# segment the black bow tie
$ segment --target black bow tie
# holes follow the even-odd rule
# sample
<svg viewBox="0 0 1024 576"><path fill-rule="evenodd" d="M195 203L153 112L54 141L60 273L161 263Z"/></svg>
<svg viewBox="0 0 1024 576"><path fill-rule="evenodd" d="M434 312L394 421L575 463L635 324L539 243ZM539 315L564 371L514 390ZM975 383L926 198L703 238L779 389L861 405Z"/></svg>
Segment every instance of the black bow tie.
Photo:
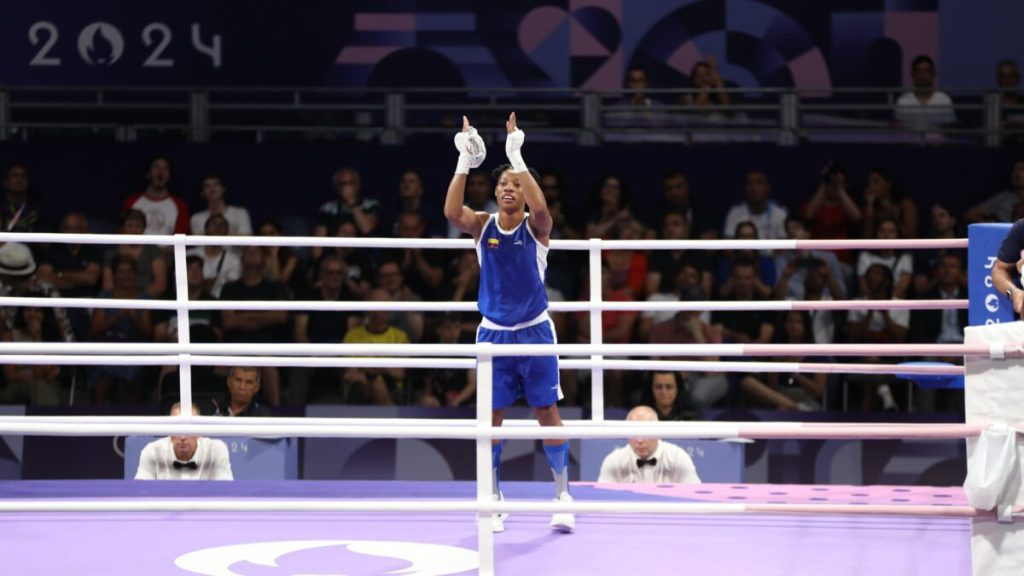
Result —
<svg viewBox="0 0 1024 576"><path fill-rule="evenodd" d="M189 468L187 469L197 470L198 466L196 462L192 461L186 462L174 461L172 466L176 469Z"/></svg>
<svg viewBox="0 0 1024 576"><path fill-rule="evenodd" d="M653 458L646 459L638 458L636 461L638 467L642 469L645 466L649 466L654 467L657 463L657 458L651 457Z"/></svg>

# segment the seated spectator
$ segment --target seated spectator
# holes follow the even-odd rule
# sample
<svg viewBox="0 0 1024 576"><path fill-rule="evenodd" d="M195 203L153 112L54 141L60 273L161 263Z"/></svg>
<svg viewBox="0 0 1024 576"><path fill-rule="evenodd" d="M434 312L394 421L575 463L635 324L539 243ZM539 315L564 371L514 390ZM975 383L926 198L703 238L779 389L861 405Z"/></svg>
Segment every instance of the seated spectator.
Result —
<svg viewBox="0 0 1024 576"><path fill-rule="evenodd" d="M898 253L892 249L884 249L882 250L864 250L859 255L856 269L860 294L866 294L868 290L866 279L867 270L874 264L884 265L894 275L893 298L906 298L910 290L913 274L913 264L911 256L907 253ZM879 222L876 238L880 240L893 240L898 239L899 235L896 222L890 219L886 219Z"/></svg>
<svg viewBox="0 0 1024 576"><path fill-rule="evenodd" d="M207 291L203 276L203 260L197 256L186 256L186 278L189 301L210 301L217 299ZM178 322L177 312L169 310L153 311L154 319L154 340L158 342L177 342ZM218 321L218 312L214 310L189 310L189 317L190 330L194 335L197 328L214 335L214 341L220 340L220 327Z"/></svg>
<svg viewBox="0 0 1024 576"><path fill-rule="evenodd" d="M835 299L831 296L832 290L839 288L835 286L837 281L826 264L808 266L805 273L803 288L803 300L812 301L827 301ZM829 310L814 310L808 312L811 319L814 342L818 344L829 344L836 342L835 313Z"/></svg>
<svg viewBox="0 0 1024 576"><path fill-rule="evenodd" d="M865 203L862 208L863 224L862 234L864 238L877 238L877 224L886 219L890 219L896 222L900 237L905 238L916 238L918 234L918 217L916 205L910 197L900 194L888 172L880 169L874 169L868 173L868 182L864 192Z"/></svg>
<svg viewBox="0 0 1024 576"><path fill-rule="evenodd" d="M324 248L321 258L329 255L341 258L346 265L347 273L344 280L346 287L352 294L355 299L365 299L372 287L371 283L376 270L376 263L369 250L349 247L338 247L334 248ZM339 224L336 236L342 238L356 238L356 230L354 224L347 222ZM318 283L319 279L314 276L310 283L314 286ZM319 270L318 264L313 263L313 272Z"/></svg>
<svg viewBox="0 0 1024 576"><path fill-rule="evenodd" d="M650 343L655 344L721 344L723 336L722 326L710 325L703 321L698 311L678 311L672 319L656 324L653 328ZM680 373L689 404L698 409L709 408L727 396L729 389L728 381L724 374L711 372ZM682 295L681 300L688 301L702 300L704 296L696 286L688 290ZM719 360L718 356L699 357L700 360L713 362Z"/></svg>
<svg viewBox="0 0 1024 576"><path fill-rule="evenodd" d="M441 298L442 283L445 279L446 258L448 254L444 250L413 248L402 249L400 264L405 281L412 290L427 300L436 300ZM426 222L421 214L414 212L405 212L400 214L396 222L396 233L399 238L413 239L426 237Z"/></svg>
<svg viewBox="0 0 1024 576"><path fill-rule="evenodd" d="M803 300L807 269L822 266L827 269L823 271L827 284L828 299L846 299L845 281L842 268L836 256L831 252L819 250L781 250L775 257L775 268L782 271L773 293L776 299L793 300ZM791 217L786 220L787 235L791 239L799 241L808 239L809 235L805 223L797 218Z"/></svg>
<svg viewBox="0 0 1024 576"><path fill-rule="evenodd" d="M433 369L426 374L424 388L416 404L438 407L457 407L471 404L475 400L476 382L476 369L469 370L449 368ZM438 322L436 330L438 344L455 344L472 343L472 341L462 338L462 319L457 313L446 313Z"/></svg>
<svg viewBox="0 0 1024 576"><path fill-rule="evenodd" d="M822 400L826 384L826 374L806 374L801 372L784 373L746 374L741 381L741 387L745 395L760 405L783 411L816 411L822 409ZM810 316L805 312L791 311L783 314L776 332L779 336L775 341L780 344L813 344L812 326ZM794 357L776 357L773 361L798 363L815 361L802 356Z"/></svg>
<svg viewBox="0 0 1024 576"><path fill-rule="evenodd" d="M631 66L627 71L625 85L627 92L622 103L631 107L644 108L651 108L658 105L657 101L649 97L646 93L648 86L648 77L647 72L644 68L637 66Z"/></svg>
<svg viewBox="0 0 1024 576"><path fill-rule="evenodd" d="M590 218L587 224L585 233L588 238L612 238L615 230L620 223L631 220L633 216L630 210L630 198L628 185L618 176L608 175L600 180L597 188L591 196Z"/></svg>
<svg viewBox="0 0 1024 576"><path fill-rule="evenodd" d="M810 200L803 204L800 211L804 220L813 224L807 238L824 239L847 239L862 220L861 210L847 192L847 172L840 166L828 161L822 168L820 180L816 191ZM845 262L852 263L853 255L852 251L841 251L838 255Z"/></svg>
<svg viewBox="0 0 1024 576"><path fill-rule="evenodd" d="M345 403L370 403L380 405L392 405L398 400L405 384L405 370L401 368L387 368L367 367L345 369ZM408 344L411 340L406 332L390 324L388 312L379 310L369 310L365 325L355 327L346 333L344 339L344 344ZM391 301L388 292L382 289L373 289L370 295L370 301L383 302Z"/></svg>
<svg viewBox="0 0 1024 576"><path fill-rule="evenodd" d="M493 195L494 189L489 175L484 171L471 171L467 178L464 199L465 205L476 212L482 212L490 214L498 212L498 207ZM458 238L463 234L453 224L448 223L447 237L452 238Z"/></svg>
<svg viewBox="0 0 1024 576"><path fill-rule="evenodd" d="M947 309L949 310L913 310L910 317L910 341L923 343L956 344L964 343L963 327L967 324L967 310ZM922 294L920 298L937 300L952 299L962 299L967 297L966 289L963 285L964 268L962 256L951 252L941 256L938 272L934 286L931 290Z"/></svg>
<svg viewBox="0 0 1024 576"><path fill-rule="evenodd" d="M25 365L3 364L3 379L7 385L0 392L0 401L11 404L56 405L60 403L61 391L61 366L44 364ZM14 321L12 329L3 334L3 342L32 342L36 343L61 341L56 319L51 309L31 307L14 308Z"/></svg>
<svg viewBox="0 0 1024 576"><path fill-rule="evenodd" d="M64 297L83 298L94 297L99 288L102 271L103 255L98 245L83 244L53 243L41 251L37 275L40 281L52 285L59 290ZM68 309L68 315L76 340L84 340L90 323L88 310L81 308ZM60 232L66 234L84 234L89 232L85 217L78 213L70 213L61 220Z"/></svg>
<svg viewBox="0 0 1024 576"><path fill-rule="evenodd" d="M51 230L44 215L30 197L29 176L26 166L22 164L13 164L8 167L2 183L3 191L3 198L0 202L0 230L7 232L43 232Z"/></svg>
<svg viewBox="0 0 1024 576"><path fill-rule="evenodd" d="M159 156L150 163L146 177L147 184L144 191L129 197L123 203L122 212L136 210L145 215L143 233L153 235L187 234L189 230L189 210L183 199L171 193L168 187L171 175L169 160Z"/></svg>
<svg viewBox="0 0 1024 576"><path fill-rule="evenodd" d="M269 280L276 281L290 287L294 286L293 280L301 278L302 274L298 272L300 262L293 248L286 246L267 246L263 248L265 255L265 267L264 272ZM276 237L281 236L283 232L281 224L276 219L268 219L259 226L259 236Z"/></svg>
<svg viewBox="0 0 1024 576"><path fill-rule="evenodd" d="M209 292L214 298L218 298L224 285L239 279L241 275L241 261L237 253L225 246L207 245L193 248L188 251L188 255L200 258L203 263L203 285L204 291ZM209 216L205 224L205 236L227 236L228 221L222 216L217 214Z"/></svg>
<svg viewBox="0 0 1024 576"><path fill-rule="evenodd" d="M270 343L285 342L289 340L288 327L288 312L284 310L271 310L262 311L224 309L221 314L225 343ZM272 301L289 300L288 289L279 282L264 278L265 256L263 249L257 246L245 246L242 252L242 275L240 279L226 284L222 290L221 301ZM281 397L280 374L277 367L267 366L261 369L261 378L266 400L270 406L279 406Z"/></svg>
<svg viewBox="0 0 1024 576"><path fill-rule="evenodd" d="M422 178L418 172L411 170L406 170L401 177L399 185L399 198L398 215L389 230L395 235L401 237L402 215L407 214L418 214L423 226L421 237L440 237L447 227L447 221L441 222L443 209L424 199L424 186Z"/></svg>
<svg viewBox="0 0 1024 576"><path fill-rule="evenodd" d="M341 311L296 311L294 315L294 341L298 343L337 344L342 342L347 331L356 324L357 318L353 313ZM332 390L338 389L342 374L341 368L295 368L291 370L289 391L291 404L304 404L310 399L318 401ZM323 302L338 302L355 300L345 283L348 272L346 265L339 257L331 255L320 259L319 285L300 298L304 300Z"/></svg>
<svg viewBox="0 0 1024 576"><path fill-rule="evenodd" d="M1012 217L1014 206L1024 200L1024 159L1013 162L1010 183L1011 187L1001 191L968 210L964 218L968 223L987 222L999 222L1008 223L1014 221Z"/></svg>
<svg viewBox="0 0 1024 576"><path fill-rule="evenodd" d="M936 73L934 61L926 55L918 55L912 62L912 80L914 88L899 97L894 114L895 119L907 129L923 131L955 123L956 117L951 98L943 92L936 90L934 84Z"/></svg>
<svg viewBox="0 0 1024 576"><path fill-rule="evenodd" d="M603 253L604 258L608 265L612 285L626 291L633 300L645 298L646 281L648 266L647 252L643 250L610 250ZM634 219L629 219L619 223L613 232L617 240L643 240L644 228L640 222Z"/></svg>
<svg viewBox="0 0 1024 576"><path fill-rule="evenodd" d="M10 242L0 245L0 296L27 297L61 297L61 293L50 284L39 279L36 273L36 263L30 250L25 244ZM74 342L74 332L66 309L62 307L49 308L56 321L61 341ZM9 332L14 329L16 307L0 307L0 332Z"/></svg>
<svg viewBox="0 0 1024 576"><path fill-rule="evenodd" d="M913 284L913 293L920 298L922 294L931 292L936 285L937 277L943 256L950 253L958 255L964 251L941 249L927 249L913 251L913 267L914 271ZM957 219L946 206L936 203L931 206L931 221L928 237L940 239L954 239L958 237L957 230Z"/></svg>
<svg viewBox="0 0 1024 576"><path fill-rule="evenodd" d="M696 419L699 415L694 409L689 399L682 373L674 371L655 371L650 374L648 385L643 398L644 404L653 407L657 415L659 421L679 421Z"/></svg>
<svg viewBox="0 0 1024 576"><path fill-rule="evenodd" d="M770 257L770 251L742 250L728 250L723 252L719 258L715 282L719 289L719 297L726 299L731 298L734 288L732 277L732 268L734 263L741 260L751 262L756 268L754 290L757 297L767 299L772 297L776 280L776 269L774 260ZM758 230L753 223L745 221L737 225L734 235L736 240L758 240Z"/></svg>
<svg viewBox="0 0 1024 576"><path fill-rule="evenodd" d="M968 323L968 314L966 309L950 309L946 310L915 310L910 313L909 335L907 341L917 343L958 344L964 343L964 328ZM955 299L968 297L964 282L965 273L963 257L957 252L948 252L941 256L934 287L919 296L928 299ZM964 399L962 390L927 389L923 388L915 391L914 398L914 410L922 412L933 412L938 410L963 413L964 409ZM962 363L962 358L950 357L931 357L922 359L957 364Z"/></svg>
<svg viewBox="0 0 1024 576"><path fill-rule="evenodd" d="M858 343L893 345L905 342L909 325L909 310L875 310L853 309L848 312L846 331L851 342ZM855 375L847 375L847 380L857 384L864 388L872 387L876 394L863 393L864 408L868 409L873 406L875 397L880 401L883 409L887 411L894 411L898 409L890 384L896 380L892 375ZM887 300L894 299L892 270L884 264L874 263L869 265L864 276L866 290L862 298L873 300ZM878 363L883 361L877 357L866 357L861 360L868 363Z"/></svg>
<svg viewBox="0 0 1024 576"><path fill-rule="evenodd" d="M376 288L384 290L387 294L389 299L395 301L422 301L422 298L405 284L404 276L402 270L397 262L384 261L377 270L377 281ZM388 323L405 332L413 342L419 342L424 332L424 313L415 311L401 312L396 311L388 314Z"/></svg>
<svg viewBox="0 0 1024 576"><path fill-rule="evenodd" d="M771 187L765 174L756 170L748 173L746 177L745 202L734 205L728 212L723 230L723 238L733 238L739 224L743 222L751 222L757 230L757 238L769 240L776 239L782 239L786 237L785 222L788 212L784 207L778 205L770 199Z"/></svg>
<svg viewBox="0 0 1024 576"><path fill-rule="evenodd" d="M668 291L654 293L647 297L647 302L673 302L682 300L684 295L697 293L702 296L706 294L702 287L702 273L693 264L685 263L675 274L674 280ZM640 312L640 317L636 327L637 340L646 342L650 340L653 325L674 319L676 312L671 310L648 311ZM710 320L711 314L708 310L699 314L703 322Z"/></svg>
<svg viewBox="0 0 1024 576"><path fill-rule="evenodd" d="M616 449L603 459L598 483L652 483L663 484L668 483L699 484L701 481L690 456L680 446L653 438L629 438L628 445ZM628 413L626 420L643 422L658 421L658 414L648 406L637 406Z"/></svg>
<svg viewBox="0 0 1024 576"><path fill-rule="evenodd" d="M152 339L151 310L136 309L94 308L88 336L92 341L121 343L144 342ZM90 376L90 385L94 390L96 402L101 405L109 401L113 388L120 386L128 403L137 403L141 400L143 367L130 365L96 366ZM136 279L136 262L131 256L122 254L114 257L112 265L114 281L112 290L101 291L97 297L103 299L147 299L148 295L139 291Z"/></svg>
<svg viewBox="0 0 1024 576"><path fill-rule="evenodd" d="M222 216L227 223L227 233L217 235L230 235L251 236L253 231L249 213L245 207L227 205L225 197L226 190L220 175L211 175L204 178L200 195L207 205L207 209L192 215L190 227L192 235L211 234L206 231L208 219L214 215Z"/></svg>
<svg viewBox="0 0 1024 576"><path fill-rule="evenodd" d="M261 371L260 367L240 366L231 368L227 378L228 395L220 402L214 401L214 416L237 417L261 417L272 416L271 410L262 404L257 397L261 387Z"/></svg>
<svg viewBox="0 0 1024 576"><path fill-rule="evenodd" d="M376 198L363 198L360 174L353 168L345 167L336 171L333 176L334 190L337 198L321 205L318 212L318 221L314 228L314 236L326 236L333 230L337 230L340 222L353 222L359 236L378 236L380 203ZM314 247L312 253L314 259L319 258L322 248Z"/></svg>
<svg viewBox="0 0 1024 576"><path fill-rule="evenodd" d="M125 244L109 247L104 255L102 290L109 292L114 289L114 261L119 256L130 256L135 263L136 271L134 277L137 290L150 298L159 299L163 297L168 287L168 265L163 252L159 247L152 245ZM123 234L142 234L146 228L147 216L139 210L130 209L122 215L119 232Z"/></svg>
<svg viewBox="0 0 1024 576"><path fill-rule="evenodd" d="M774 322L770 312L764 311L715 311L712 315L712 324L721 326L723 342L747 344L749 343L764 344L771 342L774 331ZM732 287L730 301L751 301L760 300L754 288L757 282L754 263L748 259L737 259L732 266L730 280Z"/></svg>
<svg viewBox="0 0 1024 576"><path fill-rule="evenodd" d="M687 92L682 99L682 104L697 107L719 106L724 107L730 105L730 95L725 90L725 85L719 73L716 59L713 55L709 55L705 61L698 61L692 66L689 77L695 92Z"/></svg>
<svg viewBox="0 0 1024 576"><path fill-rule="evenodd" d="M699 284L706 295L712 291L712 281L710 252L698 250L655 250L650 252L645 283L645 291L648 295L672 293L679 271L686 265L692 266L699 274ZM666 211L661 216L661 240L689 240L691 230L689 222L682 212Z"/></svg>
<svg viewBox="0 0 1024 576"><path fill-rule="evenodd" d="M222 440L196 436L172 435L148 443L141 452L135 480L234 480L227 446ZM176 402L170 410L170 416L180 416L181 404ZM199 407L193 403L191 412L197 416L201 414Z"/></svg>
<svg viewBox="0 0 1024 576"><path fill-rule="evenodd" d="M450 263L448 275L452 280L451 284L452 292L449 300L456 302L466 301L475 302L478 297L480 266L475 252L470 250L460 252Z"/></svg>
<svg viewBox="0 0 1024 576"><path fill-rule="evenodd" d="M694 228L698 225L703 226L707 223L699 209L695 204L689 180L685 174L676 169L665 174L662 179L662 195L655 212L656 217L660 219L653 228L663 227L665 214L678 213L684 217L689 239L690 234L704 238L714 238L718 232ZM710 232L710 237L706 232Z"/></svg>
<svg viewBox="0 0 1024 576"><path fill-rule="evenodd" d="M1003 143L1020 145L1024 140L1024 136L1020 132L1024 127L1024 112L1021 108L1024 101L1020 92L1020 71L1017 63L1013 60L1003 60L998 63L996 70L996 80L1000 93L1001 114L1003 122L1003 129L1018 131L1014 134L1010 134L1003 138Z"/></svg>

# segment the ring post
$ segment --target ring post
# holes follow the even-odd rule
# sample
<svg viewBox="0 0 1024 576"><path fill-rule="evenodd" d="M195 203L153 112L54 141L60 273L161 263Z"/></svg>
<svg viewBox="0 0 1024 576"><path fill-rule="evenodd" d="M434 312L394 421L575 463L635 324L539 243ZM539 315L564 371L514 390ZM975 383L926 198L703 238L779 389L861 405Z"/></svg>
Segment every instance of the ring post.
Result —
<svg viewBox="0 0 1024 576"><path fill-rule="evenodd" d="M602 304L601 238L591 238L589 242L589 282L590 302L591 306ZM591 419L595 421L604 421L604 370L599 364L603 356L591 356L591 360L598 364L591 368L591 406L592 410ZM603 340L603 334L602 313L600 307L590 309L590 344L601 344Z"/></svg>
<svg viewBox="0 0 1024 576"><path fill-rule="evenodd" d="M189 315L186 252L186 236L182 234L175 234L173 238L173 247L175 274L175 294L177 306L177 321L178 343L184 347L190 344L190 324ZM183 419L188 420L192 419L191 368L190 354L179 354L179 398L181 406L180 414Z"/></svg>
<svg viewBox="0 0 1024 576"><path fill-rule="evenodd" d="M480 343L477 358L476 422L477 432L476 444L477 468L477 506L478 548L480 561L478 573L482 576L494 576L494 541L491 517L492 513L488 510L493 503L492 496L493 475L491 442L492 412L493 358L491 350L492 343Z"/></svg>

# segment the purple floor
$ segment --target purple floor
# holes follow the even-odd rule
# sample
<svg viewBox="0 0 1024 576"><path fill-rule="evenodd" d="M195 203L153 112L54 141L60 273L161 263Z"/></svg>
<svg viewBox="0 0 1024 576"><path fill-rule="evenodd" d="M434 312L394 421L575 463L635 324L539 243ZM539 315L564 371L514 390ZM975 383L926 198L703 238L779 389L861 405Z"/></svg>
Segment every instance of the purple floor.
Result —
<svg viewBox="0 0 1024 576"><path fill-rule="evenodd" d="M475 575L475 519L467 514L196 513L0 513L0 574L23 576L62 574L89 575L176 575L247 576L400 574L404 576ZM496 573L528 576L704 574L727 575L970 575L969 521L965 519L845 516L656 516L589 515L578 518L575 535L551 534L545 515L520 514L508 518L505 533L496 535ZM76 482L0 482L0 499L224 497L253 498L473 498L473 483L395 482L239 482L235 483L80 481ZM654 501L789 502L963 504L960 489L885 487L717 485L644 488L582 484L572 487L577 501L613 500ZM541 483L506 483L502 486L508 500L548 499L552 486Z"/></svg>

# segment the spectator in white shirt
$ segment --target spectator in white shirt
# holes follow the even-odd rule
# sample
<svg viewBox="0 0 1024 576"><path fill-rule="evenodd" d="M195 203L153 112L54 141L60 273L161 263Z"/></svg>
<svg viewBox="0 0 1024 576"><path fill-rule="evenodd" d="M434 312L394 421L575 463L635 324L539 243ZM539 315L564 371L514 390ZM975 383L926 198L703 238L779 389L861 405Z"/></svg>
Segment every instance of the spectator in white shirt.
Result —
<svg viewBox="0 0 1024 576"><path fill-rule="evenodd" d="M153 441L146 445L141 454L138 468L135 476L135 480L233 480L228 448L223 441L204 437L177 435L173 435ZM170 410L170 416L179 416L181 409L180 403L175 403ZM192 410L193 415L200 415L199 407L193 403Z"/></svg>
<svg viewBox="0 0 1024 576"><path fill-rule="evenodd" d="M951 98L945 93L935 89L934 82L936 74L934 61L926 55L918 55L912 62L912 78L914 89L901 95L896 104L895 119L908 129L915 130L926 130L953 123L956 119Z"/></svg>
<svg viewBox="0 0 1024 576"><path fill-rule="evenodd" d="M249 211L243 207L227 205L225 198L226 189L220 176L211 174L203 179L200 195L207 205L207 209L192 215L190 224L191 234L200 235L204 233L207 220L212 215L222 215L228 224L228 234L233 235L250 236L253 232Z"/></svg>
<svg viewBox="0 0 1024 576"><path fill-rule="evenodd" d="M655 438L630 438L628 445L616 449L605 458L602 464L598 482L605 483L676 483L697 484L701 482L692 460L685 450L674 444L660 441ZM649 406L637 406L627 416L627 421L658 422L658 414Z"/></svg>
<svg viewBox="0 0 1024 576"><path fill-rule="evenodd" d="M1009 223L1013 221L1013 209L1019 203L1024 202L1024 160L1016 160L1013 165L1011 173L1011 187L1003 190L991 196L979 204L973 207L966 213L965 218L968 223L984 222L988 221Z"/></svg>
<svg viewBox="0 0 1024 576"><path fill-rule="evenodd" d="M188 256L197 256L203 260L203 290L210 293L213 297L218 298L224 285L239 279L242 274L242 266L240 257L237 253L222 246L209 245L193 248L188 252ZM224 216L218 214L210 215L205 223L205 235L212 236L227 236L229 224Z"/></svg>
<svg viewBox="0 0 1024 576"><path fill-rule="evenodd" d="M768 240L786 238L785 222L789 211L770 200L771 187L765 173L756 170L748 173L746 177L745 201L732 207L727 214L723 232L724 238L733 238L737 225L746 221L753 223L758 232L758 238Z"/></svg>

